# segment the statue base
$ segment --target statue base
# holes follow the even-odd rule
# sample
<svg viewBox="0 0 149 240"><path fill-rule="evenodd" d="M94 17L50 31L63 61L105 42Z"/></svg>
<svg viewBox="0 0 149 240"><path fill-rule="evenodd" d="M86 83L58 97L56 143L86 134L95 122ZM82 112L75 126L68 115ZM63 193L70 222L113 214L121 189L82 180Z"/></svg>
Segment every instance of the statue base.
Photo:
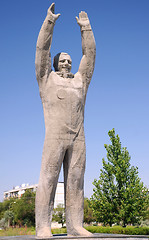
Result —
<svg viewBox="0 0 149 240"><path fill-rule="evenodd" d="M149 235L130 235L112 234L92 234L94 235L89 237L77 236L69 237L65 234L61 234L59 235L53 235L52 237L48 238L35 238L37 237L32 235L20 236L14 236L4 237L0 237L0 240L37 240L35 239L42 240L147 240L147 239L149 240Z"/></svg>

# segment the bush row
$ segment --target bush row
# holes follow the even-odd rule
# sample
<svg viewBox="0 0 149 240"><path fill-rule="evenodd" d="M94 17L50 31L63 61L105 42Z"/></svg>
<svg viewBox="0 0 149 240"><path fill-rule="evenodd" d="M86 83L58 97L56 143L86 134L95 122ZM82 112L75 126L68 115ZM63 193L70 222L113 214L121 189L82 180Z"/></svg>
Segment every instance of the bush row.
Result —
<svg viewBox="0 0 149 240"><path fill-rule="evenodd" d="M107 233L118 234L135 235L149 235L149 227L138 227L128 226L125 228L124 228L120 226L107 227L99 226L89 226L85 227L87 230L93 233Z"/></svg>

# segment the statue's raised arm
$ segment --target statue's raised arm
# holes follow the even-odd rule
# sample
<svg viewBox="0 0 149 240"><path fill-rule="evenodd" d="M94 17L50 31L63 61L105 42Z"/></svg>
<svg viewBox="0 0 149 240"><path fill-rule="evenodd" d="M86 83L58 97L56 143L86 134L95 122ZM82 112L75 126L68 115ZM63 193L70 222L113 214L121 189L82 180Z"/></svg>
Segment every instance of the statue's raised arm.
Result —
<svg viewBox="0 0 149 240"><path fill-rule="evenodd" d="M47 12L47 16L46 17L39 33L38 40L37 39L36 54L35 64L36 66L36 77L39 84L43 81L44 81L48 78L49 74L51 71L51 60L50 51L53 33L54 25L60 14L54 14L55 3L52 3Z"/></svg>
<svg viewBox="0 0 149 240"><path fill-rule="evenodd" d="M84 84L86 88L86 92L91 80L92 75L94 70L95 60L96 52L96 48L94 36L92 31L89 19L86 12L82 11L79 13L79 17L80 18L76 17L77 22L80 27L81 32L82 44L82 50L83 56L81 60L78 72L82 75Z"/></svg>

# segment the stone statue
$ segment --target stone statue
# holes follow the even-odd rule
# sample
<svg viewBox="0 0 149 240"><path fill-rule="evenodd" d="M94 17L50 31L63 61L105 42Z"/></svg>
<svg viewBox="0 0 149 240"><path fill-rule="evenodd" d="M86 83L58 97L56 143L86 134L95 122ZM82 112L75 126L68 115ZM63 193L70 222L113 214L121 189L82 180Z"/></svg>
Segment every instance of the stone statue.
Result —
<svg viewBox="0 0 149 240"><path fill-rule="evenodd" d="M93 73L94 67L96 50L94 37L88 17L86 12L80 12L79 17L75 17L81 29L82 47L83 56L81 60L78 72L75 74L71 74L71 66L72 62L71 58L67 53L61 52L54 57L54 62L53 64L55 71L51 71L51 60L50 51L53 33L54 25L60 14L55 14L54 11L55 4L53 3L49 8L45 19L40 31L37 42L36 55L36 75L39 86L40 94L43 106L45 122L45 138L42 158L42 162L39 182L36 197L36 233L38 238L44 238L52 236L50 227L51 225L52 213L56 188L61 167L63 162L64 174L65 208L66 208L66 223L68 235L77 236L77 235L88 236L92 234L83 228L83 214L84 192L84 178L86 154L84 132L84 110L87 91Z"/></svg>

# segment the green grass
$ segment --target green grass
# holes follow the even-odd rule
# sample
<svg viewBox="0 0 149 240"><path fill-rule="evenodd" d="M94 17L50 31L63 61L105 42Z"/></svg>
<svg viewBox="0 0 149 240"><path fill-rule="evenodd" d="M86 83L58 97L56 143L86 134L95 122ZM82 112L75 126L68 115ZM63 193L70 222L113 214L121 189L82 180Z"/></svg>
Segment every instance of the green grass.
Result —
<svg viewBox="0 0 149 240"><path fill-rule="evenodd" d="M124 228L120 226L109 227L95 226L89 226L84 228L88 229L87 230L93 233L105 233L118 234L135 235L149 235L149 227L138 227L128 226L125 228ZM15 228L11 228L4 230L0 230L0 236L10 236L27 235L35 235L35 228L33 227ZM62 234L67 233L67 232L66 228L61 228L59 229L52 229L52 234Z"/></svg>
<svg viewBox="0 0 149 240"><path fill-rule="evenodd" d="M10 227L9 229L4 230L0 230L0 236L12 236L27 235L35 235L35 228L33 227L28 227L14 228ZM52 229L52 234L60 234L67 233L67 229L65 228L61 228L59 229Z"/></svg>
<svg viewBox="0 0 149 240"><path fill-rule="evenodd" d="M11 228L4 230L0 230L0 236L11 236L26 235L35 235L35 229L34 227L30 227L29 229L29 227L13 228L9 227Z"/></svg>
<svg viewBox="0 0 149 240"><path fill-rule="evenodd" d="M63 234L67 233L67 229L65 228L61 228L59 229L52 229L52 234Z"/></svg>

